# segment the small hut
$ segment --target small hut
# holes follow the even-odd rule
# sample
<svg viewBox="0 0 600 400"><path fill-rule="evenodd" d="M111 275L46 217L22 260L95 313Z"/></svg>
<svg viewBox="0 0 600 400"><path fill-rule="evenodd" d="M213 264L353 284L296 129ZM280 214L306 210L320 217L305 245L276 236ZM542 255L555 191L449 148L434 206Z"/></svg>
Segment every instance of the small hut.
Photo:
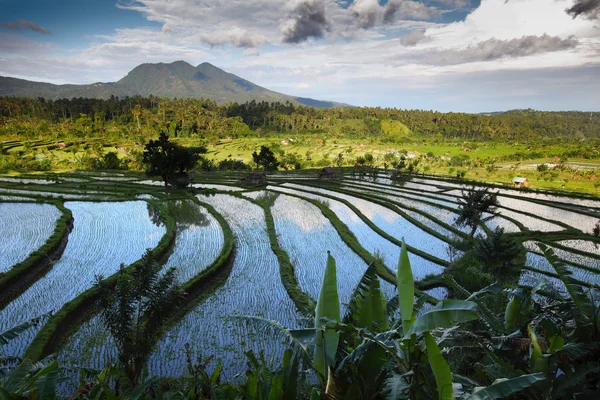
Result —
<svg viewBox="0 0 600 400"><path fill-rule="evenodd" d="M266 174L263 172L251 172L251 173L242 179L241 178L241 183L249 185L262 185L266 184Z"/></svg>
<svg viewBox="0 0 600 400"><path fill-rule="evenodd" d="M324 180L333 179L336 177L335 170L334 168L330 167L325 167L327 168L323 168L319 173L318 177L320 180Z"/></svg>
<svg viewBox="0 0 600 400"><path fill-rule="evenodd" d="M528 178L522 177L515 177L514 179L513 177L512 184L515 189L516 188L528 187Z"/></svg>

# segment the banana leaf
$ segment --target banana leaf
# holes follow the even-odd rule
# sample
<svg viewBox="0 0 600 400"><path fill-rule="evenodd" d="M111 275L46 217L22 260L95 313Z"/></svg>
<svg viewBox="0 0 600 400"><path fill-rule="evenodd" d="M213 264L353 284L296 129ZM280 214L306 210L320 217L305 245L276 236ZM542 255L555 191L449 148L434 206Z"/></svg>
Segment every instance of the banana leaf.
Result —
<svg viewBox="0 0 600 400"><path fill-rule="evenodd" d="M516 326L516 324L520 315L521 306L523 301L522 297L516 294L513 294L511 299L508 303L505 310L504 321L504 326L507 331L513 330Z"/></svg>
<svg viewBox="0 0 600 400"><path fill-rule="evenodd" d="M535 333L530 323L528 327L528 331L531 341L532 348L530 356L530 366L534 372L542 372L546 374L548 373L548 360L544 358L543 353L540 346Z"/></svg>
<svg viewBox="0 0 600 400"><path fill-rule="evenodd" d="M477 310L478 308L476 303L464 300L443 300L431 309L418 317L409 331L405 334L405 338L409 338L412 334L431 331L441 328L447 328L459 323L470 321L478 318Z"/></svg>
<svg viewBox="0 0 600 400"><path fill-rule="evenodd" d="M435 377L436 384L438 392L438 398L441 400L451 400L454 398L453 394L452 377L450 369L448 365L442 356L439 348L434 338L430 332L424 332L423 337L424 335L429 362Z"/></svg>
<svg viewBox="0 0 600 400"><path fill-rule="evenodd" d="M314 364L315 370L323 376L327 377L328 367L335 365L335 353L336 355L339 339L339 334L334 329L328 328L324 328L325 324L323 319L340 322L340 309L337 285L336 266L335 260L328 251L328 257L322 285L315 312L315 341Z"/></svg>
<svg viewBox="0 0 600 400"><path fill-rule="evenodd" d="M411 327L414 298L415 287L414 289L414 280L405 242L403 238L402 242L402 246L397 269L397 283L399 303L400 312L403 323L403 330L405 334L409 331Z"/></svg>
<svg viewBox="0 0 600 400"><path fill-rule="evenodd" d="M504 398L530 387L535 384L535 383L545 379L544 373L536 373L534 374L524 375L510 379L497 379L490 386L483 388L476 388L469 400L477 400L500 399Z"/></svg>

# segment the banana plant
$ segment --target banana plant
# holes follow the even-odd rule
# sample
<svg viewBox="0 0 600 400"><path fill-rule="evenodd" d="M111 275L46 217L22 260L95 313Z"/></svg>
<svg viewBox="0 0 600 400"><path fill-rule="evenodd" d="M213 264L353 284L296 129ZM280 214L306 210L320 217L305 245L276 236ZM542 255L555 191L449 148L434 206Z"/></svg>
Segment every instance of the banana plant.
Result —
<svg viewBox="0 0 600 400"><path fill-rule="evenodd" d="M333 328L326 326L326 320L340 322L340 311L338 291L337 286L336 263L334 259L328 251L326 267L320 293L315 310L315 335L314 342L315 346L314 355L314 367L316 371L327 379L328 369L335 364L335 356L337 351L339 339L339 333Z"/></svg>
<svg viewBox="0 0 600 400"><path fill-rule="evenodd" d="M58 363L51 356L36 363L32 363L29 359L22 360L18 357L10 356L0 356L0 399L5 400L21 399L25 398L36 399L54 399L56 396L56 387L58 379ZM16 338L33 326L36 326L48 318L50 314L44 314L44 315L34 318L19 325L0 333L0 345L8 344L12 340Z"/></svg>
<svg viewBox="0 0 600 400"><path fill-rule="evenodd" d="M452 375L439 346L441 341L439 333L460 323L477 319L477 304L471 301L445 300L417 316L424 302L414 298L415 288L408 253L404 243L399 259L397 277L398 291L397 302L401 318L396 320L389 318L395 308L386 306L386 300L380 288L380 282L374 265L369 266L354 291L344 319L340 321L339 302L335 272L335 261L329 253L322 286L315 313L315 324L313 329L287 330L277 323L260 318L245 318L261 325L277 328L293 350L297 350L304 366L313 369L321 379L321 385L313 390L311 398L361 399L385 395L389 398L414 398L449 399L453 397ZM394 397L386 393L386 388L394 388Z"/></svg>
<svg viewBox="0 0 600 400"><path fill-rule="evenodd" d="M53 361L45 360L34 365L30 360L26 359L16 366L3 382L0 386L0 399L5 400L36 399L47 399L51 400L56 398L56 390L58 378L58 364L56 360Z"/></svg>

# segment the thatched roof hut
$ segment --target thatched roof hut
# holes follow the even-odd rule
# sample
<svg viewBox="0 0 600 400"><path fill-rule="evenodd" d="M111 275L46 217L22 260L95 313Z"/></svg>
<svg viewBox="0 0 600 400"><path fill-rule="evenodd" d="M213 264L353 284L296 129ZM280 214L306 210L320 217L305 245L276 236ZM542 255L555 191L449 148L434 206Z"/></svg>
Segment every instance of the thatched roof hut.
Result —
<svg viewBox="0 0 600 400"><path fill-rule="evenodd" d="M321 179L334 179L336 176L335 169L331 167L325 167L327 168L323 168L319 173L318 178Z"/></svg>
<svg viewBox="0 0 600 400"><path fill-rule="evenodd" d="M245 177L241 179L241 183L249 185L262 185L266 184L267 180L266 179L266 174L263 172L251 172L250 174Z"/></svg>
<svg viewBox="0 0 600 400"><path fill-rule="evenodd" d="M528 179L529 178L521 177L514 177L512 181L513 187L518 188L527 187L529 182Z"/></svg>

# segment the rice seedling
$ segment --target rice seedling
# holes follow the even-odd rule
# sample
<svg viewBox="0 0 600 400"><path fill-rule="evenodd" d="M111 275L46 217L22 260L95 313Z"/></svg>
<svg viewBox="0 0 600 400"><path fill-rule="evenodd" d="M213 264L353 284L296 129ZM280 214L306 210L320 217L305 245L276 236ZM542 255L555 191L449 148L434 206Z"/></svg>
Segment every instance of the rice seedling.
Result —
<svg viewBox="0 0 600 400"><path fill-rule="evenodd" d="M368 201L351 196L324 189L307 187L295 184L286 184L283 186L303 190L309 190L314 192L326 194L350 202L363 214L381 229L390 235L398 239L405 237L412 246L427 253L442 259L446 253L446 243L415 226L390 209Z"/></svg>
<svg viewBox="0 0 600 400"><path fill-rule="evenodd" d="M289 193L312 199L327 201L330 208L338 217L352 232L356 237L361 245L374 256L380 254L383 259L384 264L394 271L400 254L400 248L386 239L377 234L348 207L343 203L317 195L283 187L268 187L285 193ZM419 280L427 275L434 274L440 274L444 268L417 255L411 254L411 263L415 279Z"/></svg>
<svg viewBox="0 0 600 400"><path fill-rule="evenodd" d="M176 239L173 251L168 260L162 268L162 272L172 268L176 268L176 281L181 284L192 278L203 270L214 261L219 254L224 242L223 232L218 222L206 209L189 200L171 201L168 205L169 212L174 216L177 222L177 228ZM82 325L61 350L59 354L59 360L65 365L101 369L108 363L117 361L117 351L112 337L103 325L100 317L96 316L89 321Z"/></svg>
<svg viewBox="0 0 600 400"><path fill-rule="evenodd" d="M279 343L267 332L258 332L249 330L238 322L231 321L228 317L235 314L260 316L281 321L287 326L298 327L302 318L296 311L294 304L287 294L279 276L279 265L275 255L271 250L262 208L246 200L227 195L220 194L212 196L197 196L200 200L213 206L230 223L236 238L236 255L231 272L226 282L171 329L157 345L156 350L149 358L148 367L151 376L180 376L185 374L184 344L190 343L194 349L206 356L213 355L228 367L223 375L230 378L242 371L246 362L244 352L251 349L256 352L267 347L276 360L280 359L286 347Z"/></svg>
<svg viewBox="0 0 600 400"><path fill-rule="evenodd" d="M341 312L345 309L354 288L361 278L367 267L364 261L345 244L333 226L321 213L317 207L303 200L293 197L280 195L271 209L280 246L288 253L301 289L313 298L318 298L324 269L326 264L328 250L337 261L338 269L338 281Z"/></svg>
<svg viewBox="0 0 600 400"><path fill-rule="evenodd" d="M0 273L6 271L15 264L21 262L32 252L42 246L55 230L57 219L61 216L61 212L54 206L49 204L15 203L0 203L0 232L2 232L2 236L0 240Z"/></svg>
<svg viewBox="0 0 600 400"><path fill-rule="evenodd" d="M548 221L543 220L527 215L522 214L518 212L500 208L499 211L502 215L513 219L518 221L530 230L534 231L549 232L560 231L565 229L561 226ZM525 210L523 211L532 212L529 210Z"/></svg>
<svg viewBox="0 0 600 400"><path fill-rule="evenodd" d="M212 184L196 183L198 184L193 184L189 186L200 189L213 189L225 191L242 191L246 189L239 187L220 184Z"/></svg>
<svg viewBox="0 0 600 400"><path fill-rule="evenodd" d="M559 241L558 243L564 246L571 248L600 256L600 244L590 241L578 239L573 240L567 240Z"/></svg>
<svg viewBox="0 0 600 400"><path fill-rule="evenodd" d="M600 273L595 273L576 266L566 265L567 269L572 273L572 277L577 280L584 283L597 285L600 284ZM526 265L535 269L546 272L550 274L556 274L555 270L546 258L539 254L528 252L526 259ZM574 262L581 261L577 254L570 253L556 248L552 248L556 255L561 258L566 262ZM600 262L596 261L596 267ZM584 265L589 266L589 264L585 264Z"/></svg>
<svg viewBox="0 0 600 400"><path fill-rule="evenodd" d="M597 220L588 216L571 211L522 200L502 196L498 196L498 200L501 206L521 211L525 211L536 216L550 220L561 222L570 226L588 233L592 232Z"/></svg>
<svg viewBox="0 0 600 400"><path fill-rule="evenodd" d="M75 222L65 250L61 258L46 275L34 284L0 312L0 331L42 314L60 309L63 304L73 299L93 284L97 275L109 276L116 272L121 264L129 264L141 257L146 248L154 247L165 232L165 227L153 225L149 217L147 203L138 201L110 203L75 202L64 203L72 211ZM7 354L21 356L37 331L32 328L28 333L9 343L8 348L4 349Z"/></svg>
<svg viewBox="0 0 600 400"><path fill-rule="evenodd" d="M43 179L17 178L3 177L0 177L0 181L3 182L15 183L30 184L40 184L42 185L53 184L57 183L54 181Z"/></svg>

